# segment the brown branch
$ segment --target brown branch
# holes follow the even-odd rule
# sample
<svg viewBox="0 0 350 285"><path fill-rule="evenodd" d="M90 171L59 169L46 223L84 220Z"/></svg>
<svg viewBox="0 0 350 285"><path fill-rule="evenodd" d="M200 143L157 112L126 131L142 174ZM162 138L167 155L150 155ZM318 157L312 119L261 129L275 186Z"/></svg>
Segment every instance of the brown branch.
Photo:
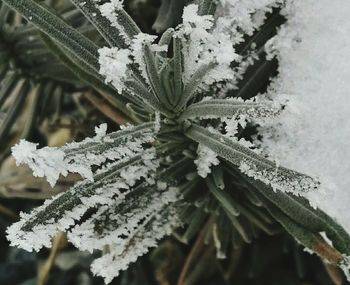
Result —
<svg viewBox="0 0 350 285"><path fill-rule="evenodd" d="M187 274L193 261L198 255L201 251L204 244L204 239L209 222L202 229L197 238L195 243L192 248L189 254L181 271L180 276L178 280L177 285L184 285Z"/></svg>
<svg viewBox="0 0 350 285"><path fill-rule="evenodd" d="M339 264L342 261L343 257L341 253L331 246L325 241L321 239L316 239L313 244L312 249L314 251L320 256L332 264L335 265Z"/></svg>
<svg viewBox="0 0 350 285"><path fill-rule="evenodd" d="M116 123L120 125L123 125L127 123L133 123L132 119L128 117L122 113L102 98L101 98L90 91L84 93L84 96L102 113L110 119Z"/></svg>
<svg viewBox="0 0 350 285"><path fill-rule="evenodd" d="M44 285L47 283L50 271L52 267L56 257L62 241L64 237L65 236L63 232L59 232L53 240L51 249L50 254L46 261L41 266L38 273L38 285Z"/></svg>
<svg viewBox="0 0 350 285"><path fill-rule="evenodd" d="M8 208L0 204L0 213L12 219L13 220L17 220L18 218L18 216L15 212Z"/></svg>
<svg viewBox="0 0 350 285"><path fill-rule="evenodd" d="M335 285L342 285L343 283L343 276L338 267L334 265L326 263L324 260L323 263L328 274L328 275L332 281Z"/></svg>

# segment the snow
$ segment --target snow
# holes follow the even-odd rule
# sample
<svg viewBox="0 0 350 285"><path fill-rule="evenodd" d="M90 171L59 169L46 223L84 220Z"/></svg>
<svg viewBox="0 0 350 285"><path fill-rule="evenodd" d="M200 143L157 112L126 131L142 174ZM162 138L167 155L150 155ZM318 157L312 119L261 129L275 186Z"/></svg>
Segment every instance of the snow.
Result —
<svg viewBox="0 0 350 285"><path fill-rule="evenodd" d="M279 77L275 82L271 91L275 100L284 99L289 100L284 111L277 122L270 127L261 130L264 137L263 145L269 155L275 157L280 164L318 178L324 184L324 192L308 193L310 201L338 220L350 233L350 214L349 210L350 200L350 150L349 146L350 138L350 40L348 36L350 25L348 14L350 10L350 2L346 0L339 0L330 2L325 0L306 0L302 1L290 1L285 11L289 21L280 31L277 38L269 44L269 49L275 49L280 61Z"/></svg>

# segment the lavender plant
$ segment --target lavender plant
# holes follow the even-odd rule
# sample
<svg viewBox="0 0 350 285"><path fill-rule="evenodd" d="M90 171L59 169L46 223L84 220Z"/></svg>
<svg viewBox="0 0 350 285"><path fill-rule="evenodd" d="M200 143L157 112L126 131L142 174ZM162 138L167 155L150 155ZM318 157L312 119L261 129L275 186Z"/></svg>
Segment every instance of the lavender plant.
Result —
<svg viewBox="0 0 350 285"><path fill-rule="evenodd" d="M282 106L259 94L276 70L276 59L266 58L264 46L284 21L279 12L285 1L256 1L241 7L233 3L229 14L214 0L203 0L185 7L182 24L165 31L161 38L143 33L123 8L122 1L71 0L97 29L109 46L101 47L70 26L45 5L33 0L4 0L10 7L14 8L42 31L42 37L47 45L77 76L114 102L130 121L130 125L123 126L120 131L108 134L106 125L97 126L95 137L68 144L61 148L47 148L37 149L37 145L23 140L11 149L18 164L27 163L35 176L45 177L53 187L59 176L72 172L79 173L84 179L68 191L48 200L29 214L22 214L22 219L7 230L12 244L30 251L50 246L52 237L59 231L67 231L69 240L78 248L92 252L98 250L104 253L92 265L93 272L104 277L106 284L165 236L175 232L182 241L187 242L203 229L207 242L215 243L218 258L224 258L231 242L244 241L249 243L260 230L273 235L276 231L276 222L305 246L329 262L341 266L347 271L347 261L350 254L350 238L344 229L320 210L312 208L302 194L318 190L320 183L314 178L279 165L260 154L258 149L243 136L248 126L275 119L282 110Z"/></svg>

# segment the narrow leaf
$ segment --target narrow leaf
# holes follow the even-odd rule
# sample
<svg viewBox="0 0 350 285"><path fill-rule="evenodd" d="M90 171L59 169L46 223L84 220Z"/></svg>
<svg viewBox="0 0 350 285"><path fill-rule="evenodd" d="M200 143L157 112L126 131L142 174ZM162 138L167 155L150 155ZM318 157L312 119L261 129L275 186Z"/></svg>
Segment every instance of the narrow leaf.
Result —
<svg viewBox="0 0 350 285"><path fill-rule="evenodd" d="M118 94L116 90L105 84L103 79L96 72L92 72L91 68L84 69L67 55L67 52L63 51L61 46L60 46L53 40L45 34L41 34L43 40L47 46L77 77L87 84L91 86L100 93L104 95L107 99L109 101L123 113L128 116L131 116L127 112L125 106L127 102L123 97ZM90 73L86 70L89 70L93 73ZM107 95L111 93L113 95Z"/></svg>
<svg viewBox="0 0 350 285"><path fill-rule="evenodd" d="M170 108L169 102L167 102L165 94L161 84L160 78L156 64L154 55L152 51L151 50L149 45L145 45L143 49L144 51L144 57L146 65L146 69L147 73L153 92L157 98L159 102L160 102L165 106L169 107Z"/></svg>
<svg viewBox="0 0 350 285"><path fill-rule="evenodd" d="M125 40L118 29L111 25L110 21L103 16L102 15L98 6L97 5L96 1L92 0L70 0L86 17L96 28L103 37L112 47L125 48L127 47Z"/></svg>
<svg viewBox="0 0 350 285"><path fill-rule="evenodd" d="M173 28L169 28L163 33L158 43L159 46L166 46L168 47L173 37L174 31L174 29ZM157 53L159 57L167 58L167 51L161 51Z"/></svg>
<svg viewBox="0 0 350 285"><path fill-rule="evenodd" d="M316 233L325 232L327 237L331 239L335 247L343 253L350 254L350 237L343 228L321 210L313 208L305 198L295 196L291 194L278 191L274 191L263 183L245 176L247 175L240 174L241 179L244 179L250 192L256 190L260 200L266 200L277 208L290 218L298 223L306 229L316 234ZM230 173L234 172L233 175L236 175L234 170L231 166L229 172ZM264 206L267 203L263 202Z"/></svg>
<svg viewBox="0 0 350 285"><path fill-rule="evenodd" d="M200 67L192 76L188 83L186 83L181 99L177 107L176 108L177 111L181 110L187 104L190 99L192 99L199 87L199 86L202 82L205 76L216 67L216 63L210 63L212 64L207 64Z"/></svg>
<svg viewBox="0 0 350 285"><path fill-rule="evenodd" d="M217 188L212 178L207 178L206 181L209 190L220 203L220 204L226 212L228 212L233 216L239 216L240 212L237 207L237 204L225 189L221 189Z"/></svg>
<svg viewBox="0 0 350 285"><path fill-rule="evenodd" d="M260 118L271 117L275 116L280 113L280 108L277 108L266 102L266 103L245 102L241 100L229 99L214 99L210 100L206 100L190 105L181 115L180 119L184 120L190 118L202 117L215 118L232 117L241 115L245 115L249 118Z"/></svg>
<svg viewBox="0 0 350 285"><path fill-rule="evenodd" d="M181 38L180 38L176 36L176 37L173 38L174 42L173 49L174 47L174 59L173 63L174 69L174 80L175 94L173 94L175 97L175 102L179 102L180 99L183 91L183 85L182 81L183 73L183 62L182 49L182 45Z"/></svg>
<svg viewBox="0 0 350 285"><path fill-rule="evenodd" d="M215 11L216 11L217 3L219 1L215 0L202 0L200 1L199 10L199 15L214 15Z"/></svg>
<svg viewBox="0 0 350 285"><path fill-rule="evenodd" d="M211 132L204 128L194 124L186 131L186 136L209 148L222 158L230 162L241 169L245 173L254 178L260 180L276 189L297 194L303 193L317 188L320 184L312 178L304 174L282 167L271 161L261 156L253 151L230 139L220 134Z"/></svg>
<svg viewBox="0 0 350 285"><path fill-rule="evenodd" d="M22 79L17 85L15 89L12 91L17 92L14 103L11 107L5 118L0 126L0 142L3 142L6 138L7 136L10 132L13 126L16 119L18 118L25 101L26 98L29 92L30 86L30 84L28 80Z"/></svg>
<svg viewBox="0 0 350 285"><path fill-rule="evenodd" d="M330 245L318 234L313 233L304 228L295 222L287 216L273 206L269 206L268 209L270 213L286 230L292 236L307 248L316 253L321 257L332 264L336 265L340 265L343 261L343 257L341 253Z"/></svg>
<svg viewBox="0 0 350 285"><path fill-rule="evenodd" d="M99 70L98 57L98 48L94 43L67 24L57 15L53 11L42 4L33 0L4 0L4 2L17 11L36 26L43 32L57 41L61 45L74 54L92 68L97 71Z"/></svg>

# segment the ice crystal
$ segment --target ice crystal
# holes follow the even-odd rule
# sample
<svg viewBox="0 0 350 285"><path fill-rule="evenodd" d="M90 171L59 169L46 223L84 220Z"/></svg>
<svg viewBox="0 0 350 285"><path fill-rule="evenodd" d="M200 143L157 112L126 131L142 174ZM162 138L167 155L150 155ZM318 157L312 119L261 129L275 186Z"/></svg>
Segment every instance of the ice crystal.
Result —
<svg viewBox="0 0 350 285"><path fill-rule="evenodd" d="M68 173L67 165L64 161L64 157L65 155L62 149L56 148L44 148L37 151L37 144L31 143L22 139L18 144L12 147L12 153L16 160L17 165L23 164L27 164L33 171L33 175L37 177L46 177L51 186L54 186L59 177L60 174L65 175L69 174ZM87 177L91 178L91 173L86 173L80 172Z"/></svg>
<svg viewBox="0 0 350 285"><path fill-rule="evenodd" d="M211 172L211 167L214 166L218 165L220 162L215 152L204 146L200 145L199 145L197 149L197 152L198 156L196 160L194 160L194 164L195 163L197 167L198 175L204 178Z"/></svg>
<svg viewBox="0 0 350 285"><path fill-rule="evenodd" d="M255 165L247 161L243 160L240 165L239 169L245 174L257 180L259 180L272 187L272 189L292 193L296 195L302 195L310 192L310 189L319 189L319 183L312 178L307 176L301 177L304 175L295 176L294 174L289 176L281 176L279 172L279 166L277 165L268 169L260 169Z"/></svg>
<svg viewBox="0 0 350 285"><path fill-rule="evenodd" d="M16 145L12 147L12 152L17 164L27 164L33 171L34 176L41 177L46 177L52 186L55 185L60 175L66 176L69 172L78 173L85 178L93 181L93 174L91 168L94 165L99 165L108 160L118 160L135 154L142 150L142 144L146 142L150 142L154 140L152 130L153 126L147 129L136 131L136 136L129 139L127 136L134 128L124 129L116 141L115 138L117 134L113 133L106 135L107 124L103 124L98 128L96 128L96 136L92 138L88 138L79 143L73 142L66 145L61 148L51 147L47 147L37 150L37 144L35 144L22 140ZM124 131L124 136L121 135Z"/></svg>
<svg viewBox="0 0 350 285"><path fill-rule="evenodd" d="M102 250L107 248L109 252L92 263L92 271L96 274L103 276L108 284L114 277L118 276L120 270L125 270L131 262L135 262L137 258L147 252L150 247L156 246L158 240L165 235L170 233L172 229L180 225L175 209L170 205L178 200L178 196L177 189L172 187L161 190L156 188L148 188L146 193L140 193L140 196L127 198L127 202L120 202L110 206L101 207L92 217L81 225L74 228L68 235L73 244L82 250L87 250L91 251L95 249ZM133 211L129 210L132 205ZM141 189L141 191L146 191L146 189ZM96 224L100 226L97 229ZM147 205L146 209L143 205Z"/></svg>
<svg viewBox="0 0 350 285"><path fill-rule="evenodd" d="M130 43L131 40L128 34L123 25L123 19L118 12L118 11L122 11L123 7L123 1L121 0L112 0L99 6L100 11L102 16L106 17L110 22L113 27L117 28L117 29L127 43Z"/></svg>
<svg viewBox="0 0 350 285"><path fill-rule="evenodd" d="M183 17L183 24L178 32L184 40L184 47L183 51L185 63L184 78L185 82L189 80L196 70L203 66L211 64L217 64L217 67L212 70L204 79L203 81L207 85L223 80L233 79L233 72L229 65L238 58L233 47L231 39L227 33L219 33L211 31L214 26L214 19L211 15L198 16L198 6L194 4L185 7Z"/></svg>
<svg viewBox="0 0 350 285"><path fill-rule="evenodd" d="M127 49L111 48L104 47L99 50L99 63L101 67L99 73L105 77L105 83L111 83L117 90L120 94L125 88L124 82L128 77L128 66L131 62L130 55L130 50Z"/></svg>
<svg viewBox="0 0 350 285"><path fill-rule="evenodd" d="M134 63L138 65L140 71L146 81L149 82L148 76L147 75L145 59L144 54L144 49L145 45L151 46L156 39L157 37L153 35L151 35L144 33L138 33L140 34L136 35L132 41L131 47L133 58ZM155 50L159 50L159 49L155 43L154 46L153 44Z"/></svg>
<svg viewBox="0 0 350 285"><path fill-rule="evenodd" d="M21 214L21 220L10 227L7 232L12 244L30 251L33 249L38 250L43 246L49 247L51 243L51 238L59 231L63 231L74 225L89 208L99 205L112 205L123 200L134 184L142 178L146 181L154 181L154 174L159 165L154 150L149 149L145 151L143 149L140 154L134 155L134 163L130 165L122 166L126 159L113 163L109 164L107 169L95 175L94 182L84 181L78 183L66 193L55 196L53 199L45 201L44 205L37 208L29 214ZM55 207L54 212L44 212L53 207ZM29 231L25 229L30 226L33 229Z"/></svg>

